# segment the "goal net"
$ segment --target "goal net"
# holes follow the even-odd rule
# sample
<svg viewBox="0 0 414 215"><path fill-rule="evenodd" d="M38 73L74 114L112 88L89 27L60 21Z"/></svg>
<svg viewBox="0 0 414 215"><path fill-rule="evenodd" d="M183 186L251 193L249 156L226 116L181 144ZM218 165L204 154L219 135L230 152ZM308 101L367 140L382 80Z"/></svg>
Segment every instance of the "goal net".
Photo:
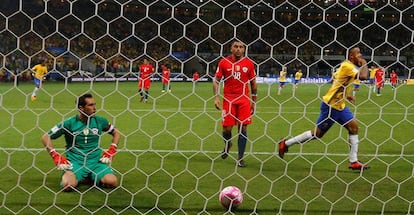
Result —
<svg viewBox="0 0 414 215"><path fill-rule="evenodd" d="M409 214L413 213L414 117L413 93L414 43L414 0L299 0L295 1L269 0L167 0L2 0L0 7L0 205L0 214L250 214ZM60 186L62 172L57 170L39 138L54 125L77 113L74 99L86 92L92 93L97 102L97 114L107 118L121 131L121 140L112 166L119 181L118 188L110 189L82 184L72 192L63 192ZM348 149L346 129L336 125L322 138L290 149L283 160L277 156L278 141L298 134L314 127L322 97L327 91L332 73L346 57L349 47L359 46L369 66L380 67L385 71L385 86L379 91L368 81L362 82L354 103L349 105L359 124L359 158L372 167L368 170L354 171L348 169ZM229 44L236 38L246 44L246 55L255 62L258 86L257 108L252 125L248 125L248 140L245 158L247 168L236 167L237 144L231 149L229 158L223 160L220 155L224 145L221 127L221 112L215 109L211 83L219 60L230 53ZM140 102L137 84L140 66L145 58L155 67L148 102ZM218 200L219 192L226 186L237 186L243 192L243 203L234 211L223 209ZM40 89L36 101L30 100L34 86L31 68L46 58L49 72ZM162 88L161 65L166 65L171 71L170 89ZM287 68L287 84L278 95L279 73L283 66ZM64 154L64 141L62 137L54 142L58 152ZM299 68L304 73L298 85L294 86L294 75ZM390 73L396 71L399 80L394 87L390 82ZM110 138L102 135L101 146L105 150L110 144ZM237 128L233 128L233 142L237 142ZM197 71L199 79L193 80Z"/></svg>

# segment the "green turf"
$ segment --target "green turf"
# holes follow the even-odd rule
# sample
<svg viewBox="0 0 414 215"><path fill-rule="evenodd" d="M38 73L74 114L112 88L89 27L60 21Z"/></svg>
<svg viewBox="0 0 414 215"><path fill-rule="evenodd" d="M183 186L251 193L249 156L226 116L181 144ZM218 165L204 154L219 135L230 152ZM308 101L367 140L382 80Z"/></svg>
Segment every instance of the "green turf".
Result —
<svg viewBox="0 0 414 215"><path fill-rule="evenodd" d="M46 82L35 103L30 101L30 94L33 88L32 83L22 83L16 87L9 83L0 83L0 173L2 181L0 188L0 214L65 214L222 214L227 212L218 204L218 190L229 185L236 185L244 192L244 203L233 214L409 214L413 212L414 191L413 167L414 161L414 107L412 98L413 86L400 86L395 92L387 85L381 97L369 94L368 87L364 85L358 94L356 104L350 106L358 118L360 130L360 160L369 163L372 169L362 172L348 170L348 151L346 131L335 125L322 140L291 148L284 161L275 156L275 142L285 137L291 137L313 127L319 110L320 98L330 85L301 84L294 94L291 85L286 86L281 96L276 95L277 85L259 84L257 111L253 123L248 130L249 141L245 161L249 165L245 168L235 168L237 146L233 148L231 156L223 161L220 156L223 145L221 138L220 112L214 108L211 83L199 83L195 89L191 83L172 83L172 93L161 93L161 83L153 83L150 93L152 97L148 104L140 103L135 83L130 82L94 83L65 83ZM119 177L120 185L116 190L103 189L81 185L77 192L65 193L59 189L60 172L54 169L52 160L42 147L40 136L59 121L75 114L75 97L86 92L92 92L98 104L98 114L107 117L123 133L118 152L112 165ZM61 152L64 143L62 138L54 142ZM111 142L107 134L101 144L106 148Z"/></svg>

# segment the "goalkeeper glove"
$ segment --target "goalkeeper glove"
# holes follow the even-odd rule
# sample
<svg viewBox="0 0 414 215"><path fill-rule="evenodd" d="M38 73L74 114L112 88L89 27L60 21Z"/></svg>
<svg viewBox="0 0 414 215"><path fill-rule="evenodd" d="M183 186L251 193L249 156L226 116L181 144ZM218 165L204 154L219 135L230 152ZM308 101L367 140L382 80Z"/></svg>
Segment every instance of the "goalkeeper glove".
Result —
<svg viewBox="0 0 414 215"><path fill-rule="evenodd" d="M54 149L53 148L50 152L51 157L52 157L55 164L58 170L70 170L72 169L72 165L70 161L68 161L65 157L61 155Z"/></svg>
<svg viewBox="0 0 414 215"><path fill-rule="evenodd" d="M112 143L109 148L109 149L105 151L100 159L100 162L108 164L112 162L114 156L115 156L117 148L117 144L113 143Z"/></svg>

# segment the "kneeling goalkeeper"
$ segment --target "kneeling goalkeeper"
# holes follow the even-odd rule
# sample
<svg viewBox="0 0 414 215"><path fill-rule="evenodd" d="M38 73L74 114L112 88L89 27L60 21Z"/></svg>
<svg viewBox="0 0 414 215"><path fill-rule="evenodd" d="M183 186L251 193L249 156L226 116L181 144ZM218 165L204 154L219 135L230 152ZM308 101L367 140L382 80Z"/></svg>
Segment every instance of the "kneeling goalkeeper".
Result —
<svg viewBox="0 0 414 215"><path fill-rule="evenodd" d="M59 123L50 129L47 133L42 136L42 142L46 149L50 154L58 170L63 170L61 185L65 191L70 191L79 185L79 183L85 180L91 180L95 185L104 187L113 188L117 186L118 182L113 170L109 166L115 154L120 137L119 131L105 118L95 115L96 111L96 102L91 94L84 94L77 99L78 114ZM61 137L64 134L66 145L65 155L66 153L67 159L55 150L52 140ZM101 136L105 133L112 135L112 143L107 151L102 152L100 145Z"/></svg>

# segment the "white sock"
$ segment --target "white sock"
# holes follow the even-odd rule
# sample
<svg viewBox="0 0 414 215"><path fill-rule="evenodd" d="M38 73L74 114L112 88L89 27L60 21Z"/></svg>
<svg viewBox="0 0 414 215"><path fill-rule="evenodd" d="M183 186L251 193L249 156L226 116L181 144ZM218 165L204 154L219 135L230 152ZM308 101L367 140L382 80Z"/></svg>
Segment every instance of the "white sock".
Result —
<svg viewBox="0 0 414 215"><path fill-rule="evenodd" d="M33 96L37 96L37 91L38 93L39 88L35 87L33 92L32 95Z"/></svg>
<svg viewBox="0 0 414 215"><path fill-rule="evenodd" d="M285 143L288 147L294 144L303 143L307 142L307 141L312 139L313 137L313 136L310 130L287 140L286 141Z"/></svg>
<svg viewBox="0 0 414 215"><path fill-rule="evenodd" d="M350 162L354 162L358 161L358 157L357 157L359 141L358 135L349 135L350 152L349 156L349 160Z"/></svg>

